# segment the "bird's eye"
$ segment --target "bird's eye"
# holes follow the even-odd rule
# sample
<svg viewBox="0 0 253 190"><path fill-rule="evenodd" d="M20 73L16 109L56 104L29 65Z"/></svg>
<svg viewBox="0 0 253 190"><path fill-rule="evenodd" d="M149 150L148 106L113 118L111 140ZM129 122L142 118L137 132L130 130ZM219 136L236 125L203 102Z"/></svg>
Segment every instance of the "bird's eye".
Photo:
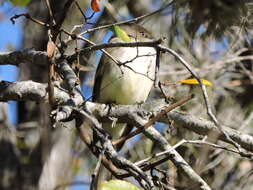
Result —
<svg viewBox="0 0 253 190"><path fill-rule="evenodd" d="M139 32L144 36L144 32L143 31Z"/></svg>

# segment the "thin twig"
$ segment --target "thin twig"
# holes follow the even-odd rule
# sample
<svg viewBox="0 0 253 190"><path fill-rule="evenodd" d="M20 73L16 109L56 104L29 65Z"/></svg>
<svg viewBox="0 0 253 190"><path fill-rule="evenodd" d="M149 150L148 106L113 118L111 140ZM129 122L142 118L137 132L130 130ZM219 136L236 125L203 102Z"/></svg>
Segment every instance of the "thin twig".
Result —
<svg viewBox="0 0 253 190"><path fill-rule="evenodd" d="M117 25L121 25L133 22L136 22L140 20L156 14L159 13L169 7L174 3L174 0L171 1L167 4L161 8L155 11L138 17L124 21L122 21L114 23L101 26L99 26L95 28L89 29L79 34L80 35L84 35L84 34L93 32L99 30L112 27L113 26Z"/></svg>
<svg viewBox="0 0 253 190"><path fill-rule="evenodd" d="M205 103L208 115L215 124L217 127L224 135L231 144L233 144L241 153L242 151L239 144L237 143L232 139L230 137L223 129L222 127L213 113L206 89L206 87L198 75L191 67L178 53L171 49L163 46L162 45L158 45L158 46L161 50L162 51L168 52L177 58L185 67L198 82L201 88Z"/></svg>
<svg viewBox="0 0 253 190"><path fill-rule="evenodd" d="M161 156L167 155L167 154L171 153L172 150L174 150L180 146L185 143L185 140L182 140L180 141L174 145L169 149L165 151L157 153L158 154L153 154L152 156L139 161L135 163L135 165L140 166L147 162L148 162L155 158L156 159Z"/></svg>
<svg viewBox="0 0 253 190"><path fill-rule="evenodd" d="M92 179L90 187L90 190L97 190L98 184L99 169L100 169L102 161L102 159L104 155L104 149L103 149L100 154L98 160L98 161L96 165L95 169L92 175L91 174Z"/></svg>
<svg viewBox="0 0 253 190"><path fill-rule="evenodd" d="M191 140L186 140L185 144L186 143L195 144L203 145L201 144L205 145L212 146L210 147L222 149L230 152L236 153L243 157L245 157L251 159L253 158L253 154L251 153L245 153L237 149L238 150L236 150L222 146L208 142L200 140L195 140L189 141Z"/></svg>
<svg viewBox="0 0 253 190"><path fill-rule="evenodd" d="M127 135L113 141L113 145L115 146L124 142L130 138L137 135L141 133L149 127L151 126L163 116L172 110L186 103L194 97L193 95L192 95L185 98L184 98L176 103L173 104L167 107L158 114L153 118L148 121L142 128L139 128Z"/></svg>
<svg viewBox="0 0 253 190"><path fill-rule="evenodd" d="M156 48L156 63L155 74L155 78L154 87L156 87L156 89L159 85L159 81L158 74L160 66L160 56L161 52L160 49Z"/></svg>
<svg viewBox="0 0 253 190"><path fill-rule="evenodd" d="M83 41L93 45L97 45L95 43L90 40L87 39L80 36L77 36L66 31L62 29L62 33L63 32L68 35L72 37L74 39L82 40ZM117 64L119 64L121 63L117 60L111 55L106 51L102 49L100 50ZM74 55L74 60L76 59L76 55Z"/></svg>
<svg viewBox="0 0 253 190"><path fill-rule="evenodd" d="M91 23L87 21L92 18L94 16L95 12L93 12L91 16L87 17L86 16L80 6L78 2L76 1L75 0L75 4L82 15L84 17L86 25L87 24L94 24L96 23Z"/></svg>
<svg viewBox="0 0 253 190"><path fill-rule="evenodd" d="M49 0L44 0L48 9L50 16L50 17L52 20L54 26L56 23L53 13L51 7Z"/></svg>
<svg viewBox="0 0 253 190"><path fill-rule="evenodd" d="M31 15L27 13L23 13L21 14L17 14L11 17L10 19L13 25L14 23L15 25L15 20L18 18L23 16L24 17L27 19L31 20L32 21L37 24L42 25L40 26L44 26L48 28L51 26L47 23L45 23L30 16Z"/></svg>
<svg viewBox="0 0 253 190"><path fill-rule="evenodd" d="M170 155L171 152L180 146L187 143L187 144L206 145L211 147L214 148L222 149L223 150L241 155L240 151L236 150L226 147L215 144L201 140L189 140L183 139L177 143L169 149L165 151L161 152L155 154L150 157L146 158L135 163L135 165L139 166L140 167L145 171L150 169L152 164L152 167L155 167L167 160ZM148 163L154 159L156 159L157 161L156 161L151 164L152 163ZM245 157L249 158L252 158L253 155L248 155ZM164 158L157 160L160 157L162 157L163 156L167 156ZM145 168L144 170L144 166Z"/></svg>
<svg viewBox="0 0 253 190"><path fill-rule="evenodd" d="M128 160L124 158L119 155L118 154L112 145L111 141L108 139L108 135L102 127L95 117L82 110L76 110L76 113L79 115L77 119L81 120L81 121L86 123L88 122L92 123L92 126L93 134L96 135L96 139L101 143L102 148L105 152L104 153L107 159L111 159L110 160L115 166L128 172L134 177L137 179L140 184L142 186L147 189L151 189L154 185L152 181L149 176L148 176L138 167ZM82 129L78 126L77 126L78 130L83 141L87 144L85 138L82 138L82 135L86 135L87 136L89 134L83 134ZM94 143L93 141L92 145L91 147L89 142L88 145L89 149L90 148L93 153L94 149L98 147ZM102 162L103 164L108 167L108 163L105 163L103 159ZM77 125L80 125L79 121L78 123L77 121ZM110 171L113 168L109 167ZM87 121L82 121L82 120L86 120Z"/></svg>

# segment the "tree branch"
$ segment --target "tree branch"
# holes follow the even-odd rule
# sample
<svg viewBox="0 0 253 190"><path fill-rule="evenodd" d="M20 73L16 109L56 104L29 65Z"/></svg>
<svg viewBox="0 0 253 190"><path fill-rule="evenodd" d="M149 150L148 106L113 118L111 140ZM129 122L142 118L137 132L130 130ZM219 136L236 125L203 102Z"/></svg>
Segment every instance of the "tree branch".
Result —
<svg viewBox="0 0 253 190"><path fill-rule="evenodd" d="M162 100L157 100L145 103L141 105L108 105L90 102L84 102L82 96L74 96L71 101L71 98L67 91L55 87L55 96L58 104L63 105L65 104L71 106L68 116L71 114L72 107L70 103L71 102L77 107L81 106L83 104L89 112L94 114L101 121L109 121L108 117L112 117L117 118L119 122L128 123L136 126L142 127L138 122L139 120L143 120L143 118L148 117L148 118L153 117L160 113L163 108L168 105ZM46 92L47 85L30 81L12 82L0 81L0 101L26 101L47 102L47 90ZM168 123L168 119L173 121L179 126L187 129L200 135L208 135L212 133L217 134L219 140L230 143L224 136L217 128L213 122L206 120L200 119L194 116L184 113L176 111L172 111L166 114L168 115L163 117L158 120L160 122ZM224 128L230 137L246 150L253 152L253 136L239 132L236 130L226 127ZM60 121L68 118L66 117L62 117L63 119L59 117L58 121Z"/></svg>
<svg viewBox="0 0 253 190"><path fill-rule="evenodd" d="M0 81L0 101L25 101L46 102L48 99L47 88L47 84L43 84L31 81L10 82L4 81ZM69 98L69 94L65 91L59 89L55 87L55 94L58 104L66 103Z"/></svg>
<svg viewBox="0 0 253 190"><path fill-rule="evenodd" d="M42 51L37 51L33 49L25 49L23 50L11 52L1 52L0 55L0 65L12 65L19 66L20 63L27 63L39 65L44 65L48 64L48 60L46 52Z"/></svg>

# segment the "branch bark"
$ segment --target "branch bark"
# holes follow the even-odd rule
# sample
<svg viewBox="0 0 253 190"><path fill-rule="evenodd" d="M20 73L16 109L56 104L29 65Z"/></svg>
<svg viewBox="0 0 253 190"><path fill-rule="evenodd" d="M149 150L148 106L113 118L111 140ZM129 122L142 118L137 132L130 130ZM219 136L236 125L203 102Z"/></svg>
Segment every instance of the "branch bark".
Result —
<svg viewBox="0 0 253 190"><path fill-rule="evenodd" d="M18 66L22 63L28 63L38 65L44 65L48 64L48 60L46 52L42 51L37 51L34 49L25 49L23 50L11 52L1 52L0 55L0 65L13 65Z"/></svg>
<svg viewBox="0 0 253 190"><path fill-rule="evenodd" d="M67 91L55 87L55 96L59 105L69 105L71 98L74 98L74 104L77 108L83 104L88 111L98 117L100 121L109 121L108 117L112 117L117 118L119 122L128 123L137 126L142 127L139 122L141 120L146 117L155 117L167 104L162 100L157 100L139 105L108 105L90 102L84 102L82 96L78 96L70 97ZM12 82L0 81L0 101L26 101L47 102L47 90L46 92L47 85L30 81ZM171 111L157 121L168 123L168 119L173 121L179 126L196 133L200 135L208 135L213 133L217 134L218 139L229 143L221 132L217 128L213 122L206 120L200 119L194 116L184 113L177 111ZM230 137L245 149L248 151L253 152L253 136L239 132L237 130L229 128L224 126L224 128ZM63 119L59 118L58 121L63 120L67 118L62 116Z"/></svg>

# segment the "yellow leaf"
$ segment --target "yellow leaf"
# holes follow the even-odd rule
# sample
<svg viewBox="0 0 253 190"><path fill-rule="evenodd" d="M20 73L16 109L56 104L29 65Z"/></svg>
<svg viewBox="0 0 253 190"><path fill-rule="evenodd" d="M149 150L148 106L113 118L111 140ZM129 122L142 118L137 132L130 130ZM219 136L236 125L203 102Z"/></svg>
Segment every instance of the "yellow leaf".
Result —
<svg viewBox="0 0 253 190"><path fill-rule="evenodd" d="M131 42L131 39L128 35L120 26L116 25L115 24L114 29L115 33L117 37L121 39L122 41L127 42Z"/></svg>
<svg viewBox="0 0 253 190"><path fill-rule="evenodd" d="M185 84L191 84L198 85L199 83L196 79L190 78L192 79L187 79L179 81L178 82L178 83ZM213 85L210 81L203 79L201 79L202 83L205 85L212 86Z"/></svg>

